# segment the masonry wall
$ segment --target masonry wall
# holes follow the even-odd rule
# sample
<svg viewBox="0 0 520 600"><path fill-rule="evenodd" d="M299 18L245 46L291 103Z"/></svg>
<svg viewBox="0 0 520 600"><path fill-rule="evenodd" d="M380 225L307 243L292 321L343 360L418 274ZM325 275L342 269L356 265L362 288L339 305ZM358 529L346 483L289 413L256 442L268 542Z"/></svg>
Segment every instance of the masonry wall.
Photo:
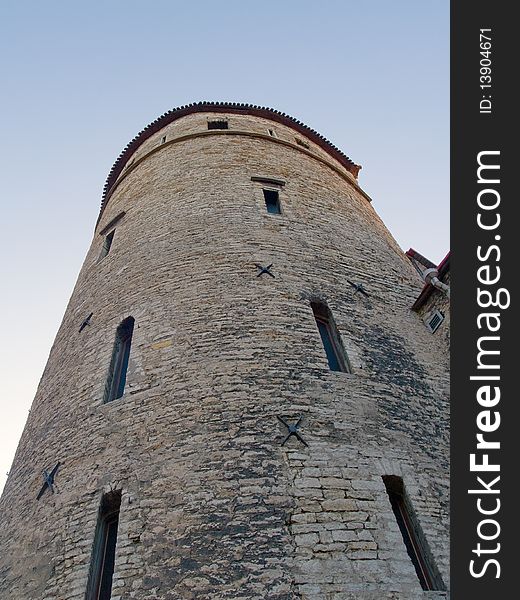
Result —
<svg viewBox="0 0 520 600"><path fill-rule="evenodd" d="M449 353L450 343L450 302L446 294L436 289L433 289L425 303L420 308L417 312L419 318L424 321L428 320L437 310L443 315L444 319L440 326L434 334L443 340ZM442 278L443 283L450 286L450 274L448 271Z"/></svg>
<svg viewBox="0 0 520 600"><path fill-rule="evenodd" d="M0 597L15 600L84 600L98 508L102 494L111 489L123 490L112 599L167 600L199 598L341 600L444 598L446 594L422 591L399 532L381 476L401 475L442 579L448 583L448 379L445 347L409 308L421 290L415 272L365 197L354 186L352 176L308 139L309 150L298 145L291 129L258 117L228 114L230 131L206 131L209 114L199 113L176 121L150 139L122 174L99 223L45 369L0 504ZM130 314L136 320L124 397L103 405L103 392L117 325ZM310 305L316 298L328 302L352 364L352 373L330 372ZM258 176L280 179L281 216L267 213ZM109 254L99 261L103 238L99 232L123 210ZM35 500L43 482L41 472L60 461L55 491ZM293 436L282 446L287 431L277 416L292 423L302 416L300 432L308 447ZM272 265L273 278L259 272L255 264ZM348 281L362 283L369 296L357 292ZM91 322L79 334L80 323L92 312Z"/></svg>

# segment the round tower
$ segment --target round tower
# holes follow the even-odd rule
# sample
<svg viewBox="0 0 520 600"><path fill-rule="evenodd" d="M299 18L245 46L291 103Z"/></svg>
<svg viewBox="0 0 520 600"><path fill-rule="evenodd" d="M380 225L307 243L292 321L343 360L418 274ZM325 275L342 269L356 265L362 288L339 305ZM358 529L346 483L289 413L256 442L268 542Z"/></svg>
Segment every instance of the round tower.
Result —
<svg viewBox="0 0 520 600"><path fill-rule="evenodd" d="M199 103L170 111L145 128L123 151L109 174L93 238L41 380L0 504L0 597L12 600L60 600L295 599L316 600L445 598L448 579L448 362L442 336L433 334L411 308L422 286L414 269L375 212L357 180L359 167L317 132L274 109L227 103Z"/></svg>

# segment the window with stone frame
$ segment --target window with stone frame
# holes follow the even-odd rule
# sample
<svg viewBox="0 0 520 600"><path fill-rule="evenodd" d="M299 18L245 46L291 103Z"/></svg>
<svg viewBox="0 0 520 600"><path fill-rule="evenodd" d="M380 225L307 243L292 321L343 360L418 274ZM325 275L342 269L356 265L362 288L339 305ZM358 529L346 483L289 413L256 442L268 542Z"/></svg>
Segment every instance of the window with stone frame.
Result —
<svg viewBox="0 0 520 600"><path fill-rule="evenodd" d="M92 552L90 569L85 600L110 600L111 596L116 554L117 538L121 500L121 491L113 491L107 494L103 495L99 510Z"/></svg>
<svg viewBox="0 0 520 600"><path fill-rule="evenodd" d="M220 119L218 120L214 120L208 121L208 130L224 129L228 129L228 121L224 119Z"/></svg>
<svg viewBox="0 0 520 600"><path fill-rule="evenodd" d="M128 317L117 328L107 380L105 385L104 400L105 403L115 400L123 396L125 386L134 326L135 321L133 317Z"/></svg>
<svg viewBox="0 0 520 600"><path fill-rule="evenodd" d="M393 512L400 530L407 552L414 567L422 589L429 591L445 591L445 586L435 565L421 528L412 508L401 477L393 476L382 476Z"/></svg>
<svg viewBox="0 0 520 600"><path fill-rule="evenodd" d="M264 200L266 205L267 212L271 214L281 214L281 205L278 191L270 189L263 189Z"/></svg>
<svg viewBox="0 0 520 600"><path fill-rule="evenodd" d="M100 256L100 260L106 256L107 256L110 251L112 245L115 232L115 229L105 236Z"/></svg>
<svg viewBox="0 0 520 600"><path fill-rule="evenodd" d="M311 306L330 369L336 371L351 373L352 370L338 330L331 312L326 303L319 301L311 302Z"/></svg>

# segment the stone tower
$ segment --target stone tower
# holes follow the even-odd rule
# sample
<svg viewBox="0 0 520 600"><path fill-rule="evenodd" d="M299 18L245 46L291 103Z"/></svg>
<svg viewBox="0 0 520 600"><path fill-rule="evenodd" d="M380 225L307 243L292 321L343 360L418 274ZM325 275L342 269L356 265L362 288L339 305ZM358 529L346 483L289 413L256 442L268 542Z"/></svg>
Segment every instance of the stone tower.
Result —
<svg viewBox="0 0 520 600"><path fill-rule="evenodd" d="M432 334L411 307L423 284L357 183L358 166L318 133L290 117L272 109L233 103L199 103L170 111L145 128L123 151L109 175L94 236L53 346L0 502L0 597L4 600L175 600L180 599L313 600L446 598L448 579L448 359L443 335Z"/></svg>

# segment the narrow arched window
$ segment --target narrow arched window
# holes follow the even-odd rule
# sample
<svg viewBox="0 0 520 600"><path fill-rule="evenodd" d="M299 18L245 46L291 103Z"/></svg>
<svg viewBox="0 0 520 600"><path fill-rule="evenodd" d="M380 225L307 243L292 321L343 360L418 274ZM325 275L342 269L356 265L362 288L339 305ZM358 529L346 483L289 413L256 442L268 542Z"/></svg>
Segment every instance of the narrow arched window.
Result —
<svg viewBox="0 0 520 600"><path fill-rule="evenodd" d="M121 491L114 491L103 495L100 506L91 559L91 563L86 596L86 600L110 600L115 563L118 527L121 501Z"/></svg>
<svg viewBox="0 0 520 600"><path fill-rule="evenodd" d="M426 540L419 523L412 509L410 501L406 493L402 477L393 476L382 476L387 493L408 554L413 565L420 583L423 590L445 591L445 586L433 562Z"/></svg>
<svg viewBox="0 0 520 600"><path fill-rule="evenodd" d="M132 338L135 321L133 317L128 317L117 328L116 333L110 366L105 387L104 402L109 402L121 397L123 395L125 386Z"/></svg>
<svg viewBox="0 0 520 600"><path fill-rule="evenodd" d="M339 332L337 328L331 312L327 305L323 302L312 302L311 306L326 355L330 370L351 373L351 370L347 355L342 344Z"/></svg>

